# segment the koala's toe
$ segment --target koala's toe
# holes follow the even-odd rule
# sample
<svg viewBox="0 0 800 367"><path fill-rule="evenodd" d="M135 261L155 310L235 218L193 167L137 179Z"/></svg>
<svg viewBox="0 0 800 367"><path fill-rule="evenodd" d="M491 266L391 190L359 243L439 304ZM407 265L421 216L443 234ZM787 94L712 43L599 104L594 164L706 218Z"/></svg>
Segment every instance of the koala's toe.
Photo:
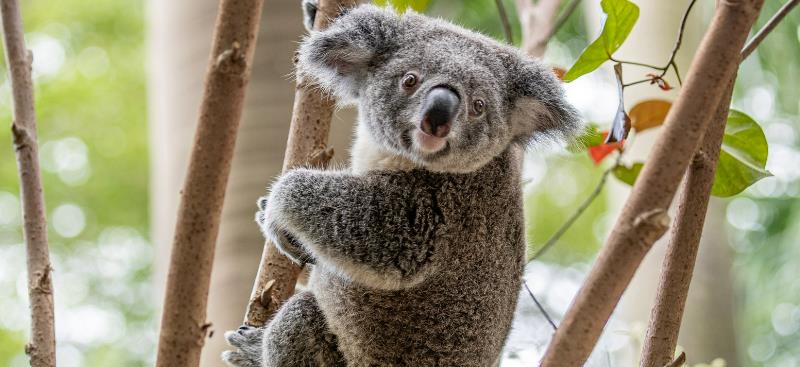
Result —
<svg viewBox="0 0 800 367"><path fill-rule="evenodd" d="M232 346L237 347L241 347L246 344L248 340L247 336L241 333L237 330L238 331L229 331L225 332L224 336L227 342Z"/></svg>
<svg viewBox="0 0 800 367"><path fill-rule="evenodd" d="M258 360L254 360L250 358L245 354L240 352L230 351L226 351L221 354L222 359L227 365L235 367L261 367Z"/></svg>

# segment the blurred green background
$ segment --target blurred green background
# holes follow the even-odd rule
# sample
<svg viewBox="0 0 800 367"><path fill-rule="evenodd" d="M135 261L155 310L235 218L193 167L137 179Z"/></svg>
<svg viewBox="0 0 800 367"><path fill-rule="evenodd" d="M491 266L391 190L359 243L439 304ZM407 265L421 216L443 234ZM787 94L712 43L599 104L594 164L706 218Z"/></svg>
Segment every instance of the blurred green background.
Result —
<svg viewBox="0 0 800 367"><path fill-rule="evenodd" d="M22 2L28 45L33 51L39 138L50 233L57 313L58 358L60 366L151 366L155 356L156 326L152 276L153 249L148 239L148 154L144 56L145 4L138 0L54 1L34 0ZM727 203L728 232L735 254L733 265L736 289L735 307L741 360L744 366L800 366L800 196L800 122L800 15L791 14L743 66L736 88L735 105L754 116L762 124L770 143L770 169L774 174ZM8 126L11 118L9 84L4 63L0 81L0 122L0 172L0 365L14 367L28 365L23 351L28 329L27 298L16 167ZM533 157L528 162L532 182L526 190L528 236L533 249L542 244L566 219L593 188L601 172L584 154L557 153L547 158ZM584 264L592 259L614 218L606 217L606 200L597 200L543 261L561 265ZM445 15L463 25L503 39L493 0L441 1L427 3L429 12ZM547 59L567 67L590 41L580 8L556 36ZM506 1L517 43L521 39L512 1ZM781 5L779 1L767 0L759 25Z"/></svg>

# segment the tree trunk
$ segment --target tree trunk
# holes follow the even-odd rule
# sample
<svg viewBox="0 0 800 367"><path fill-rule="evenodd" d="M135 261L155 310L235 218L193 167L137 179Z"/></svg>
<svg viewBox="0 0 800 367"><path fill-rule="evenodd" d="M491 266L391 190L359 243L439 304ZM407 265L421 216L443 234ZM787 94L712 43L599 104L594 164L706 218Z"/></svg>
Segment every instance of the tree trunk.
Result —
<svg viewBox="0 0 800 367"><path fill-rule="evenodd" d="M665 126L656 143L648 164L644 168L606 244L602 250L585 283L574 300L545 355L542 366L581 365L589 355L610 315L650 247L667 229L668 219L666 212L688 164L695 152L710 118L705 107L717 105L726 86L738 66L738 54L764 1L758 0L724 2L718 9L700 48L700 52L691 67L680 95L666 119Z"/></svg>
<svg viewBox="0 0 800 367"><path fill-rule="evenodd" d="M211 326L206 321L207 301L215 248L227 182L231 166L238 127L244 104L244 95L250 73L263 0L223 0L220 4L206 76L196 133L186 177L181 195L167 281L156 366L198 366L201 350Z"/></svg>
<svg viewBox="0 0 800 367"><path fill-rule="evenodd" d="M219 356L227 347L221 332L239 327L256 273L264 239L254 221L256 199L264 194L274 178L280 173L291 114L294 86L291 76L292 57L303 30L299 1L287 0L267 3L263 11L250 84L248 88L223 211L208 301L208 320L216 332L209 338L201 356L201 366L223 366ZM167 1L151 0L149 4L149 82L151 146L151 221L153 241L157 249L155 281L159 288L158 297L162 296L170 240L173 233L180 187L185 171L200 101L206 58L210 50L213 23L217 10L218 0L179 0ZM337 159L346 158L352 131L353 110L336 112L330 143L338 150Z"/></svg>
<svg viewBox="0 0 800 367"><path fill-rule="evenodd" d="M304 165L325 166L332 157L333 151L328 148L328 140L335 103L331 96L325 94L315 86L306 84L304 80L298 79L297 82L291 122L283 164L283 171ZM263 326L278 310L285 300L293 294L298 277L302 268L278 251L274 245L267 240L264 245L263 253L245 314L244 323L253 326ZM357 0L319 0L314 23L314 30L322 30L343 11L356 5Z"/></svg>
<svg viewBox="0 0 800 367"><path fill-rule="evenodd" d="M708 130L699 149L689 167L685 178L676 219L673 225L662 268L655 305L652 309L650 322L644 342L641 367L663 367L672 361L676 346L688 293L695 265L701 235L706 217L710 194L713 183L733 90L733 82L731 81L717 107ZM691 345L687 351L689 355L695 354L699 346ZM703 324L717 328L718 324L710 320L704 320ZM732 299L726 299L724 307L729 309ZM729 350L726 357L735 355L735 350ZM724 280L730 277L720 277ZM726 325L733 324L727 321Z"/></svg>
<svg viewBox="0 0 800 367"><path fill-rule="evenodd" d="M24 222L23 231L26 247L28 283L31 317L31 332L30 341L25 348L25 352L29 355L31 367L55 367L56 359L53 292L49 254L44 200L38 156L38 148L33 94L34 88L31 74L32 56L25 46L24 34L19 5L16 0L3 0L0 7L5 45L6 66L8 64L13 100L13 121L11 125L14 149L17 157Z"/></svg>
<svg viewBox="0 0 800 367"><path fill-rule="evenodd" d="M733 305L732 280L728 273L731 263L730 249L724 230L724 207L721 202L712 199L707 218L693 283L688 298L682 330L678 343L691 349L687 356L690 363L707 362L717 357L722 357L732 365L737 365L736 338L733 329ZM661 65L666 61L674 44L678 25L689 1L670 2L648 0L636 2L640 7L640 17L633 31L617 53L621 59L641 61ZM655 244L645 258L625 292L614 315L629 325L646 325L654 303L661 265L669 238L669 233ZM698 1L691 12L684 34L682 45L676 61L679 68L685 73L697 48L704 29L703 19L708 19L714 5ZM637 134L627 148L625 163L645 161L662 127ZM680 88L665 92L653 86L646 85L627 88L625 92L626 106L633 106L638 102L652 98L674 100ZM608 186L608 205L612 208L609 215L616 216L625 198L630 195L631 187L611 179ZM590 24L599 29L601 18L599 6L593 3L588 10ZM642 76L651 70L625 65L626 77L634 79ZM674 81L673 73L666 76ZM638 356L638 348L632 355ZM706 327L712 324L716 327Z"/></svg>

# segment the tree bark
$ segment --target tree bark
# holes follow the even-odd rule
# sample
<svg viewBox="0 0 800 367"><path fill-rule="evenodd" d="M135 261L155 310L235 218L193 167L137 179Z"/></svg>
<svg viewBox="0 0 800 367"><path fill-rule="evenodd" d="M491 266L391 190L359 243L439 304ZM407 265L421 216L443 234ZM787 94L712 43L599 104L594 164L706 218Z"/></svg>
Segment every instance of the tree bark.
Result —
<svg viewBox="0 0 800 367"><path fill-rule="evenodd" d="M332 150L328 149L327 144L335 101L329 96L324 94L317 88L307 85L306 81L298 79L296 89L292 117L283 167L284 172L297 166L306 165L324 166L332 157ZM277 311L283 302L293 294L297 279L302 268L280 253L268 240L264 246L261 262L245 315L244 323L253 326L263 326ZM319 30L325 29L341 10L356 6L357 0L319 0L314 29Z"/></svg>
<svg viewBox="0 0 800 367"><path fill-rule="evenodd" d="M206 309L215 245L228 177L253 56L263 0L223 0L220 5L196 134L181 200L170 262L156 365L166 367L199 365L200 352L210 325L206 321Z"/></svg>
<svg viewBox="0 0 800 367"><path fill-rule="evenodd" d="M666 119L665 126L650 157L651 164L645 166L606 244L600 253L585 283L574 300L545 355L541 366L581 366L588 357L611 313L645 255L655 241L666 231L669 220L666 213L687 166L694 154L711 117L706 111L707 107L717 105L738 64L740 50L764 0L728 1L721 4L701 45L700 52L692 65L681 93Z"/></svg>
<svg viewBox="0 0 800 367"><path fill-rule="evenodd" d="M30 365L34 367L50 367L56 365L53 291L49 256L44 198L38 156L38 148L33 94L34 88L31 75L32 55L25 46L24 34L19 5L16 0L3 0L0 7L5 45L6 64L9 68L13 101L13 121L11 126L20 179L20 187L24 220L23 231L26 244L29 298L31 315L31 339L24 349L30 358Z"/></svg>
<svg viewBox="0 0 800 367"><path fill-rule="evenodd" d="M660 367L669 362L674 354L680 329L683 312L692 277L701 235L713 184L731 101L735 79L735 75L731 80L715 113L708 132L704 136L702 143L687 171L678 216L672 231L672 239L669 244L662 269L662 273L654 308L652 312L643 350L641 367ZM800 1L792 0L784 5L748 43L741 52L741 60L746 59L760 43Z"/></svg>
<svg viewBox="0 0 800 367"><path fill-rule="evenodd" d="M536 4L531 0L516 0L517 13L522 29L522 42L521 49L530 56L535 58L539 58L543 57L548 43L556 29L556 18L560 6L561 0L539 0Z"/></svg>
<svg viewBox="0 0 800 367"><path fill-rule="evenodd" d="M716 170L733 90L733 82L730 82L717 107L708 130L704 135L699 151L695 155L686 173L676 220L673 224L671 236L662 267L662 274L644 345L641 367L661 367L670 363L673 359L687 297L696 259Z"/></svg>

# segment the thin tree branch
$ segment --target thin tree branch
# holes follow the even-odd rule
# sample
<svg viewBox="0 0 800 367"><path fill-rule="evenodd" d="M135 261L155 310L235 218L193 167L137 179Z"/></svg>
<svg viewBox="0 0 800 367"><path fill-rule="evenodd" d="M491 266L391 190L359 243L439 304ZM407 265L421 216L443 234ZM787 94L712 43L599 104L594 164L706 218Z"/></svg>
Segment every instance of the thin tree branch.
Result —
<svg viewBox="0 0 800 367"><path fill-rule="evenodd" d="M0 9L5 45L5 56L9 71L13 101L13 110L12 133L20 180L20 194L23 205L23 232L26 245L26 252L31 320L31 339L24 349L30 358L30 365L34 367L54 367L56 363L52 271L49 256L45 208L38 156L38 150L34 104L34 88L31 75L32 54L26 48L19 4L16 0L1 0Z"/></svg>
<svg viewBox="0 0 800 367"><path fill-rule="evenodd" d="M500 18L506 40L509 45L514 43L513 39L513 35L510 23L507 12L503 3L503 0L495 0L496 5L498 10L498 14Z"/></svg>
<svg viewBox="0 0 800 367"><path fill-rule="evenodd" d="M676 41L669 58L664 66L658 66L650 64L633 61L622 60L616 59L609 55L609 60L617 63L644 67L659 71L661 72L656 78L663 78L671 67L673 69L676 75L679 85L682 85L680 73L675 60L678 52L682 44L683 37L688 18L692 9L696 2L696 0L691 0L682 17ZM652 81L655 78L647 78L649 79L640 80L630 83L624 83L623 88L643 83L648 81Z"/></svg>
<svg viewBox="0 0 800 367"><path fill-rule="evenodd" d="M552 326L553 330L557 330L557 326L541 303L537 299L529 287L526 280L523 279L523 284L529 295L532 299L536 306L544 316L548 323Z"/></svg>
<svg viewBox="0 0 800 367"><path fill-rule="evenodd" d="M560 14L555 22L555 25L551 29L548 35L548 42L566 23L570 17L574 12L582 0L571 0Z"/></svg>
<svg viewBox="0 0 800 367"><path fill-rule="evenodd" d="M661 367L669 364L673 357L685 305L691 280L704 223L711 190L713 183L734 84L730 81L714 114L708 130L704 135L702 144L687 170L676 220L673 225L663 264L655 305L651 313L650 322L644 342L641 363L641 367Z"/></svg>
<svg viewBox="0 0 800 367"><path fill-rule="evenodd" d="M558 12L561 0L540 0L534 5L532 0L516 0L517 11L522 30L522 50L532 57L541 58L544 54L547 45L554 31L554 22Z"/></svg>
<svg viewBox="0 0 800 367"><path fill-rule="evenodd" d="M333 153L327 146L328 137L335 104L334 100L317 88L307 85L305 81L298 78L291 123L283 165L284 172L293 168L306 165L324 167L331 158ZM302 268L280 253L272 242L266 241L260 264L243 322L251 326L263 326L277 311L286 299L293 294L297 280ZM345 9L351 8L357 4L357 0L319 0L314 26L314 30L322 30Z"/></svg>
<svg viewBox="0 0 800 367"><path fill-rule="evenodd" d="M688 292L690 285L711 191L713 184L733 90L735 75L730 81L717 108L708 131L704 134L703 141L690 166L687 171L677 218L672 229L672 235L665 255L655 306L652 311L642 354L641 367L661 367L668 363L674 354ZM747 58L758 45L776 26L798 1L789 1L779 10L744 48L740 55L742 61Z"/></svg>
<svg viewBox="0 0 800 367"><path fill-rule="evenodd" d="M758 46L766 37L781 21L800 1L800 0L790 0L783 5L776 13L756 34L745 46L742 51L742 59L747 58Z"/></svg>
<svg viewBox="0 0 800 367"><path fill-rule="evenodd" d="M206 322L206 307L215 247L226 187L231 166L238 127L243 107L264 0L223 0L220 4L195 138L182 194L171 255L156 363L156 367L193 367L199 365L200 352L208 333L210 324Z"/></svg>
<svg viewBox="0 0 800 367"><path fill-rule="evenodd" d="M650 155L651 164L645 165L617 222L588 276L562 322L541 363L541 367L580 366L586 361L610 315L639 265L654 242L666 232L668 225L667 209L710 120L707 110L708 106L717 106L727 86L719 82L730 80L738 65L739 51L744 44L748 33L760 10L764 0L724 1L717 11L686 79L687 83L669 113L662 131Z"/></svg>
<svg viewBox="0 0 800 367"><path fill-rule="evenodd" d="M605 169L599 181L590 194L580 205L575 211L558 229L537 252L535 252L529 260L529 263L534 260L539 258L560 240L560 239L567 231L588 208L601 193L607 181L608 177L613 170L614 166Z"/></svg>

